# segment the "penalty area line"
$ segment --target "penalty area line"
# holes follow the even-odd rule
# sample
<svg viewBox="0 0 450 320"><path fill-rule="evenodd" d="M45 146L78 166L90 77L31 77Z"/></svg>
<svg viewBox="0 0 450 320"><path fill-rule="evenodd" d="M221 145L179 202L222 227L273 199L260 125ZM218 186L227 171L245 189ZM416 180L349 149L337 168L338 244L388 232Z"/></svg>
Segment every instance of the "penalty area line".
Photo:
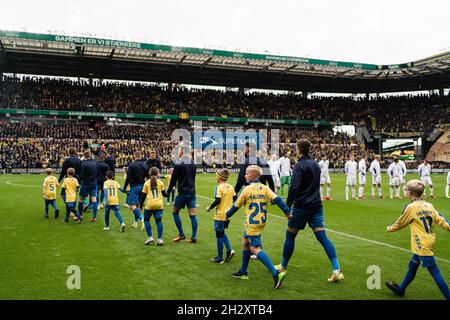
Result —
<svg viewBox="0 0 450 320"><path fill-rule="evenodd" d="M386 243L361 237L346 233L326 228L326 230L332 233L340 235L346 237L358 240L377 245L382 246L393 249L399 250L407 253L412 254L412 252L411 251L404 248L393 245ZM445 259L441 258L435 256L435 260L443 262L449 264L450 264L450 260ZM287 221L286 220L285 218L278 215L276 215L268 213L270 216ZM200 195L196 195L199 197L213 201L214 199Z"/></svg>

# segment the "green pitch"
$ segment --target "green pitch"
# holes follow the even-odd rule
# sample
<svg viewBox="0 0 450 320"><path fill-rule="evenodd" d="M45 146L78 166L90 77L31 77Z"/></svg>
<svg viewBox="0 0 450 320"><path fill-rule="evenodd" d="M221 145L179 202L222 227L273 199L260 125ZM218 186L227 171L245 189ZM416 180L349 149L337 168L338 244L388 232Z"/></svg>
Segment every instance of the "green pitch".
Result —
<svg viewBox="0 0 450 320"><path fill-rule="evenodd" d="M61 217L55 221L51 208L49 220L43 218L44 205L41 194L42 175L1 175L0 181L0 299L268 299L398 299L383 285L386 280L402 281L411 255L408 251L410 244L408 229L389 235L384 229L399 216L408 200L344 200L344 177L341 173L332 176L334 201L325 201L325 221L329 230L328 235L335 245L346 280L338 284L329 284L326 279L331 275L331 266L322 248L308 228L299 234L286 279L281 289L274 290L272 277L259 261L250 261L249 270L250 281L231 278L231 274L239 269L241 262L240 238L243 232L244 213L242 209L233 217L227 233L237 254L230 263L215 265L208 261L216 254L216 244L213 226L213 213L206 213L204 209L211 203L215 181L214 175L198 174L197 179L197 191L199 228L197 244L171 242L177 234L170 208L166 206L163 217L165 246L145 246L146 232L131 229L133 216L129 209L120 207L127 226L126 233L119 233L117 219L111 213L111 231L102 231L104 210L99 210L99 223L90 223L91 212L85 214L85 222L80 225L76 223L64 224ZM262 237L264 249L276 265L280 262L286 227L286 221L277 207L269 207L268 223ZM426 269L420 268L415 280L408 289L405 299L442 299L441 294ZM446 281L450 284L450 234L436 227L437 241L435 251L439 267ZM437 198L431 201L440 212L449 217L450 199L444 199L445 175L433 175ZM69 290L66 283L69 276L66 272L69 265L79 266L81 273L81 290ZM381 289L368 290L367 286L368 268L373 264L381 269ZM190 236L190 221L185 210L181 214L186 235ZM384 194L388 196L387 177L383 176ZM59 209L64 213L63 202L58 198ZM370 196L370 187L366 187L366 196ZM154 233L157 229L151 220ZM230 181L235 182L236 174Z"/></svg>

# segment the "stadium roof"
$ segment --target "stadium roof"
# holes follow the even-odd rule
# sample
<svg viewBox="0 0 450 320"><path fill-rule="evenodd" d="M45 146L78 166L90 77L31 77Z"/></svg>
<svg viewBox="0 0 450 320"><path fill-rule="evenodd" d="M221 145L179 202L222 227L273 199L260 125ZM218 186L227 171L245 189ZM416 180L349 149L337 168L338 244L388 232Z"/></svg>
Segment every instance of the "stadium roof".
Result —
<svg viewBox="0 0 450 320"><path fill-rule="evenodd" d="M402 64L388 65L333 61L287 56L248 53L186 47L178 47L118 40L0 30L0 71L3 72L112 79L194 84L316 92L350 92L354 93L426 90L450 87L450 51L426 58Z"/></svg>

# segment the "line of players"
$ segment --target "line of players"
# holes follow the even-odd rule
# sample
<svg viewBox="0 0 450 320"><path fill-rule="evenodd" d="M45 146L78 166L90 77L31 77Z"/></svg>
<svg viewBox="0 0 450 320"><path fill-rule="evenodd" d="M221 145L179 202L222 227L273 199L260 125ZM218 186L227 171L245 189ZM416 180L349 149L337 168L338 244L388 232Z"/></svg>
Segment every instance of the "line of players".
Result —
<svg viewBox="0 0 450 320"><path fill-rule="evenodd" d="M233 274L234 278L248 279L247 269L252 253L269 270L274 280L274 288L279 288L286 276L288 262L294 250L295 238L299 230L303 230L308 223L329 257L333 270L332 277L327 281L336 282L344 279L334 247L327 237L325 231L322 203L318 192L320 168L309 156L310 143L306 140L300 140L297 145L300 157L294 168L292 183L286 203L262 182L263 170L260 166L247 164L240 168L245 170L245 179L247 184L238 196L231 185L226 182L230 176L226 168L217 171L217 179L218 185L215 190L215 201L205 211L209 211L216 206L215 223L218 254L211 262L218 263L229 262L234 254L225 232L229 220L241 206L246 210L245 230L242 240L242 265L239 271ZM433 247L435 240L434 227L435 223L450 232L449 222L435 210L433 206L421 199L425 186L422 181L410 180L406 186L407 195L412 201L405 209L397 221L386 229L389 233L411 225L411 249L413 256L409 264L409 271L400 285L389 280L385 285L398 295L403 296L407 287L413 280L420 264L426 267L446 299L450 299L450 291L437 266L433 255ZM135 161L128 166L127 179L123 189L115 180L112 171L107 171L104 186L104 194L106 202L105 223L109 226L109 211L114 210L123 231L124 225L118 207L118 190L125 192L127 183L130 183L130 189L127 193L127 201L136 218L135 223L143 218L138 208L143 206L143 202L138 195L145 194L144 220L147 232L151 231L149 219L154 216L158 231L158 240L162 239L162 224L163 202L162 197L167 195L162 182L158 180L159 170L155 166L149 169L141 157L141 153L137 150L134 154ZM196 202L195 182L196 168L186 154L180 163L175 166L174 175L167 190L172 190L176 176L180 175L178 181L179 194L176 198L172 213L179 233L174 243L185 239L178 211L187 206L192 225L192 236L189 242L196 243L197 222L195 214ZM91 196L94 203L93 210L95 217L97 205L95 197L97 193L91 170L97 166L89 151L85 151L80 173L81 187L75 176L75 168L69 168L63 185L67 210L65 222L68 218L71 211L82 222L83 201L86 196ZM267 205L270 203L278 205L288 219L288 225L281 264L275 266L262 248L261 235L267 220ZM56 218L58 210L55 203L58 180L52 174L52 169L47 169L43 187L47 218L49 205L54 206ZM227 250L226 259L221 258L224 244ZM75 208L77 191L79 191L78 213ZM143 185L137 184L141 174L144 181ZM145 244L152 242L151 233ZM318 208L313 207L314 202ZM163 244L158 241L157 245Z"/></svg>
<svg viewBox="0 0 450 320"><path fill-rule="evenodd" d="M364 193L366 184L367 166L367 156L362 157L358 163L356 163L354 155L350 155L350 159L346 162L344 170L346 175L346 187L345 194L346 200L349 200L349 193L350 189L352 199L365 199ZM386 172L389 178L390 194L390 199L396 198L401 199L400 190L403 190L403 196L406 197L406 183L405 178L407 171L405 163L397 157L394 157L393 161L389 166ZM376 155L374 160L372 161L368 170L372 177L372 188L371 193L372 199L376 199L376 188L380 199L384 198L381 187L382 182L380 162L380 156ZM420 179L426 187L429 187L431 198L435 198L434 193L433 184L431 178L431 165L425 160L418 166L418 172ZM446 196L449 197L450 171L447 176ZM359 188L358 197L355 196L356 184L356 180L357 174L359 179ZM325 168L327 183L329 179L327 164L322 161L322 166L327 167ZM426 197L426 188L423 196Z"/></svg>
<svg viewBox="0 0 450 320"><path fill-rule="evenodd" d="M368 161L367 156L364 156L356 163L354 155L350 155L349 159L345 164L344 171L346 175L346 183L345 196L346 200L350 200L350 192L352 199L365 199L365 194L366 178L368 171L371 175L372 179L371 198L374 199L378 198L382 199L384 198L381 187L382 183L380 155L376 155L374 159L367 170ZM290 157L290 153L288 150L279 160L274 152L267 163L268 163L275 185L275 190L277 194L281 189L281 196L284 197L285 184L289 187L292 173ZM402 196L406 197L406 183L405 178L407 171L405 162L394 156L394 161L391 163L386 172L389 178L390 194L390 199L397 198L402 198L400 195L400 190L404 191ZM326 156L322 156L318 163L321 170L320 185L320 193L322 200L333 200L331 193L331 181L329 169L329 161ZM431 178L431 166L425 159L419 166L417 171L421 180L430 190L430 196L434 198L434 190ZM447 175L447 180L445 192L446 197L450 199L450 170ZM358 198L356 195L357 177L359 183ZM326 196L323 195L326 188ZM423 195L426 197L426 190Z"/></svg>

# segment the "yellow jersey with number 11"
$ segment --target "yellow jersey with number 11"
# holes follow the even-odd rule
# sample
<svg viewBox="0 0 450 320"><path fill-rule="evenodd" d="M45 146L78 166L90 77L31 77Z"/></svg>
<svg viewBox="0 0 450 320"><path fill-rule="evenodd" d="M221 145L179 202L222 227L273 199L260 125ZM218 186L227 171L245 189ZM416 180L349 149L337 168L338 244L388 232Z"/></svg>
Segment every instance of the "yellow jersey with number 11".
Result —
<svg viewBox="0 0 450 320"><path fill-rule="evenodd" d="M119 205L118 192L120 188L120 184L117 181L113 180L106 180L104 183L103 189L107 191L107 205L111 206L115 205Z"/></svg>
<svg viewBox="0 0 450 320"><path fill-rule="evenodd" d="M409 225L411 233L411 252L420 256L433 256L434 254L433 249L436 237L434 230L436 225L440 225L444 230L450 231L450 222L436 211L433 205L420 199L421 200L416 200L406 206L402 214L395 223L391 225L391 231L397 231Z"/></svg>

